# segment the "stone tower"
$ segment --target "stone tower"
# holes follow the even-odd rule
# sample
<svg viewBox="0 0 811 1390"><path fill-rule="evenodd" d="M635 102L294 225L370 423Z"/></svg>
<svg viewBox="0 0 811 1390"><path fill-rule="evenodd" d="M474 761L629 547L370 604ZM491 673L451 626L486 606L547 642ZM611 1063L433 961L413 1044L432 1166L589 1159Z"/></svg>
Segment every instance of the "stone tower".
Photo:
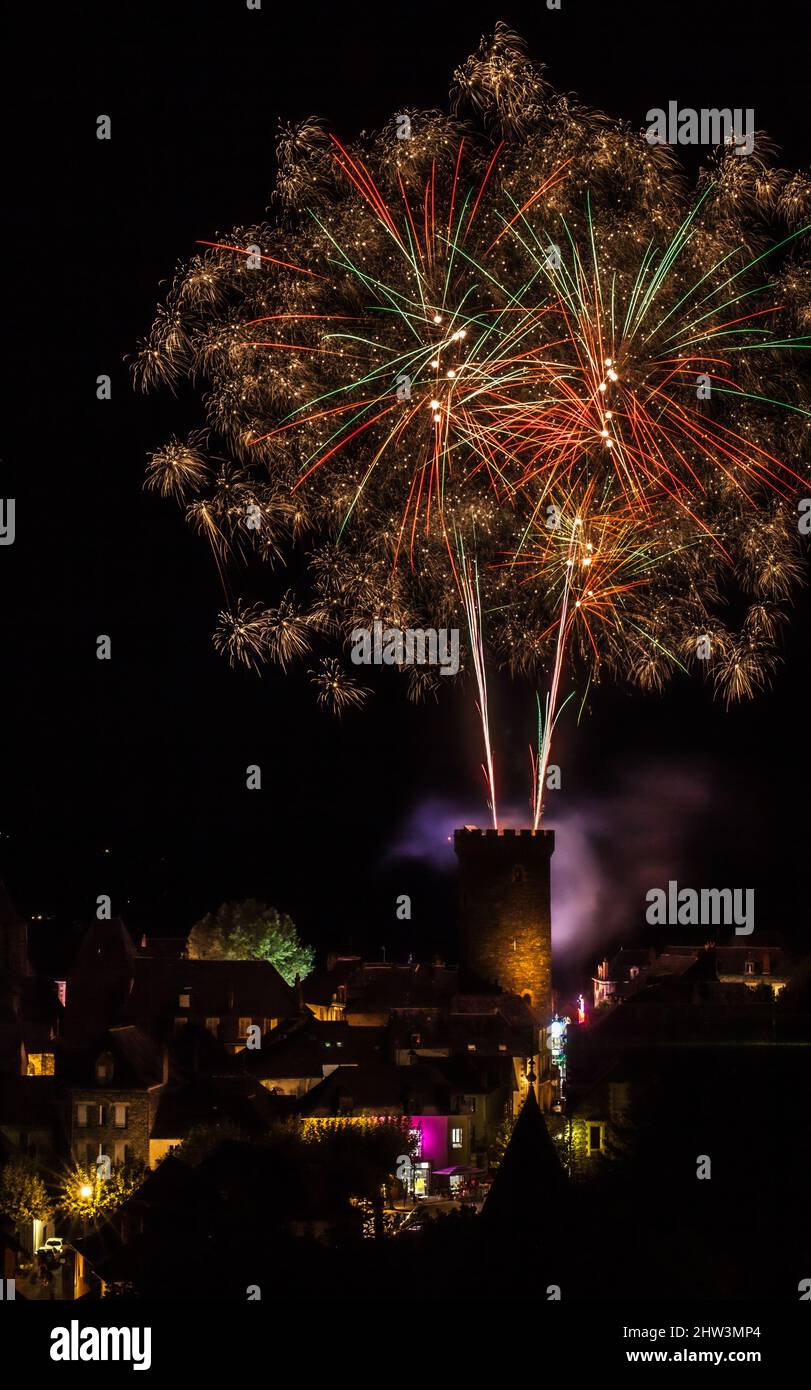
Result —
<svg viewBox="0 0 811 1390"><path fill-rule="evenodd" d="M459 932L460 964L482 979L527 999L542 1027L546 1027L552 1014L551 983L550 859L554 849L554 831L474 829L456 829L454 843L459 863Z"/></svg>

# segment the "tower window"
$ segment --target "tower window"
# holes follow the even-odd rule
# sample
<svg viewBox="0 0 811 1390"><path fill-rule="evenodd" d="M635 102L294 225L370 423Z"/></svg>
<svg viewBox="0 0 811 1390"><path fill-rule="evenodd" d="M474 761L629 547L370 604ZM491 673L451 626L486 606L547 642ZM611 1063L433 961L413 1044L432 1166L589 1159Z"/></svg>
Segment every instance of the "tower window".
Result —
<svg viewBox="0 0 811 1390"><path fill-rule="evenodd" d="M589 1123L588 1128L587 1140L589 1154L602 1153L604 1149L603 1141L604 1133L604 1126L600 1123Z"/></svg>

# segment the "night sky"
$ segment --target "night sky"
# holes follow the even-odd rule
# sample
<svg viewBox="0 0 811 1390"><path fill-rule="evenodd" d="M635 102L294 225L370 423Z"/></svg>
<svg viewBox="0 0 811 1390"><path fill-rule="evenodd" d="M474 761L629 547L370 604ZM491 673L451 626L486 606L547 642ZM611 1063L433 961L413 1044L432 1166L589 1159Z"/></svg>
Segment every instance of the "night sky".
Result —
<svg viewBox="0 0 811 1390"><path fill-rule="evenodd" d="M808 161L807 25L800 5L773 3L745 19L738 4L563 1L561 13L533 5L283 6L270 0L254 13L239 0L212 3L70 7L60 16L16 18L21 56L11 77L12 193L5 229L21 248L5 258L5 299L12 301L9 417L19 426L4 455L3 494L17 498L17 543L0 551L5 708L0 819L2 872L21 908L66 922L91 916L99 892L137 929L184 933L199 914L229 896L264 896L291 915L317 947L350 945L390 959L453 949L453 883L445 835L456 820L485 822L473 704L457 687L437 704L413 707L391 674L364 710L338 721L318 708L305 672L233 673L210 645L221 596L209 551L174 506L142 491L146 453L201 420L193 395L135 394L126 361L149 328L162 284L199 240L261 216L273 187L276 123L319 113L343 139L408 105L444 105L453 70L501 17L524 35L555 85L639 126L651 106L751 106L793 167ZM661 698L600 686L579 729L564 717L553 760L562 766L563 789L549 798L549 823L559 826L555 904L558 938L572 963L639 931L644 891L674 876L683 884L755 887L757 926L783 931L800 946L807 931L809 612L806 592L796 608L773 691L727 714L700 682L676 681ZM503 799L521 815L533 718L533 692L496 678L493 689ZM95 380L104 371L113 377L113 401L96 402ZM413 895L413 922L395 920L396 894ZM95 140L97 114L112 115L113 141ZM247 764L262 765L263 791L245 790ZM95 638L112 636L113 661L96 661Z"/></svg>

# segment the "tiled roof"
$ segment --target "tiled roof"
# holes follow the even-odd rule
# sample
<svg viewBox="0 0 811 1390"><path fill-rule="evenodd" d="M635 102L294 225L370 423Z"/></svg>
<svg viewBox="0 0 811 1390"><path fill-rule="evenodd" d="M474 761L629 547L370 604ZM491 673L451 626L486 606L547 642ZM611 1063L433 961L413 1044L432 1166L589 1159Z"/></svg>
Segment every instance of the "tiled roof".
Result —
<svg viewBox="0 0 811 1390"><path fill-rule="evenodd" d="M372 1012L398 1008L439 1007L450 999L457 988L458 972L443 966L427 966L419 964L367 963L352 974L347 983L346 991L347 1011L352 1012Z"/></svg>
<svg viewBox="0 0 811 1390"><path fill-rule="evenodd" d="M230 1081L203 1081L164 1091L160 1099L157 1112L150 1135L152 1139L183 1139L197 1126L227 1123L250 1135L262 1133L279 1112L278 1106L262 1085L245 1078L235 1078Z"/></svg>
<svg viewBox="0 0 811 1390"><path fill-rule="evenodd" d="M126 1016L133 1019L170 1018L180 1014L179 995L190 994L189 1013L215 1016L232 1013L255 1017L286 1017L298 1013L295 991L289 987L272 964L264 961L225 961L191 960L138 957L132 962L133 986L126 1005Z"/></svg>
<svg viewBox="0 0 811 1390"><path fill-rule="evenodd" d="M386 1060L387 1042L386 1029L381 1027L352 1027L343 1022L318 1022L310 1016L303 1021L300 1027L285 1031L277 1041L275 1031L263 1038L261 1049L240 1051L236 1060L244 1070L266 1079L289 1077L322 1077L324 1066L374 1063Z"/></svg>
<svg viewBox="0 0 811 1390"><path fill-rule="evenodd" d="M76 1088L97 1088L99 1084L108 1086L112 1089L147 1089L161 1082L163 1069L162 1051L139 1029L131 1025L112 1027L99 1042L81 1049L67 1050L61 1054L58 1068L60 1080L66 1085ZM109 1054L113 1062L113 1073L110 1082L97 1083L96 1065L102 1054Z"/></svg>
<svg viewBox="0 0 811 1390"><path fill-rule="evenodd" d="M336 1116L343 1113L370 1114L395 1113L399 1114L450 1113L450 1087L440 1071L432 1066L419 1063L408 1067L381 1064L358 1067L339 1067L307 1094L298 1105L302 1115Z"/></svg>

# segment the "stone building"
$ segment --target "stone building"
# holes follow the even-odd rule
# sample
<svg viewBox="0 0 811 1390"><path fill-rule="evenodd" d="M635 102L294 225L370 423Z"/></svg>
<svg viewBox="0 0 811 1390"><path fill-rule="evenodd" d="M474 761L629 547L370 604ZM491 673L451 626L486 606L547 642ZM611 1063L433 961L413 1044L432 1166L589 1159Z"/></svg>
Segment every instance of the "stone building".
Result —
<svg viewBox="0 0 811 1390"><path fill-rule="evenodd" d="M73 1161L82 1166L94 1167L99 1156L107 1156L113 1165L134 1161L148 1165L150 1160L150 1139L161 1096L169 1080L168 1050L157 1047L135 1026L118 1026L110 1029L96 1046L65 1055L61 1071L69 1151Z"/></svg>

